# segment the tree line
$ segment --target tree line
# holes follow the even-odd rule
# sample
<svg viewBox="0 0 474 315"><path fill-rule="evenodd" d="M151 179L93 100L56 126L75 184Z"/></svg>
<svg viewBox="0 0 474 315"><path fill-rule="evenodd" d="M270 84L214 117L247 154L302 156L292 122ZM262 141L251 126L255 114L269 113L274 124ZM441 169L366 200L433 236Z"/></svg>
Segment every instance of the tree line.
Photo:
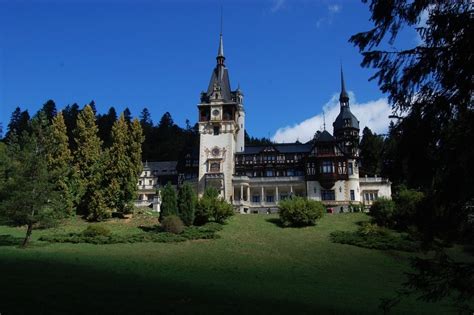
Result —
<svg viewBox="0 0 474 315"><path fill-rule="evenodd" d="M138 119L128 120L124 112L112 123L109 136L110 142L107 147L99 136L99 129L93 106L87 105L77 113L77 117L74 122L75 128L69 132L63 111L56 112L52 102L47 102L39 112L30 120L26 111L14 110L5 141L0 143L0 210L3 217L16 224L27 226L27 235L24 242L26 246L34 226L47 225L59 219L78 214L93 222L110 218L113 212L130 212L136 199L137 181L142 168L141 147L144 139L141 125Z"/></svg>

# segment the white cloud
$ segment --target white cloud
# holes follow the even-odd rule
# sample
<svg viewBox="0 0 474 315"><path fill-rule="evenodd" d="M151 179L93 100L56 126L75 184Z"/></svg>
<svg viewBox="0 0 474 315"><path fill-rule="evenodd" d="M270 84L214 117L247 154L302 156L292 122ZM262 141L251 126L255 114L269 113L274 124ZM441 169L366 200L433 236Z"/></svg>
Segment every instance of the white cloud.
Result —
<svg viewBox="0 0 474 315"><path fill-rule="evenodd" d="M333 21L334 16L339 13L342 9L342 5L334 4L327 6L327 13L323 16L317 19L316 23L316 27L319 28L324 24L326 24L331 25Z"/></svg>
<svg viewBox="0 0 474 315"><path fill-rule="evenodd" d="M343 8L339 5L335 4L334 5L330 5L329 4L328 9L330 13L336 13L341 12L339 11Z"/></svg>
<svg viewBox="0 0 474 315"><path fill-rule="evenodd" d="M284 8L285 4L285 0L274 0L273 3L273 4L270 10L273 14L274 13Z"/></svg>
<svg viewBox="0 0 474 315"><path fill-rule="evenodd" d="M350 92L351 106L350 104L351 111L357 118L360 122L360 128L361 132L367 126L374 132L379 134L387 132L390 119L388 117L392 113L391 108L386 98L380 98L380 99L363 103L357 103L354 93ZM310 140L318 130L322 130L324 122L322 113L296 124L278 129L273 136L272 140L278 143L293 142L297 140L301 142L306 142ZM334 94L330 100L322 107L325 114L326 128L332 135L333 129L332 124L336 118L340 111L338 94Z"/></svg>

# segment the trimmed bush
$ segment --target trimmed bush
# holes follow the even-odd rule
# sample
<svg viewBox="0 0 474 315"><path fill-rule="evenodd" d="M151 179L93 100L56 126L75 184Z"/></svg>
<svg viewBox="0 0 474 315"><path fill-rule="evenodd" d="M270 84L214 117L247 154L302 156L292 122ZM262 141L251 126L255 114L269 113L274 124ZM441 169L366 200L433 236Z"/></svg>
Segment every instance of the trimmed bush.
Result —
<svg viewBox="0 0 474 315"><path fill-rule="evenodd" d="M394 226L395 222L395 218L394 216L396 209L394 201L383 197L376 200L372 205L370 209L370 215L372 216L375 223L381 226L390 227Z"/></svg>
<svg viewBox="0 0 474 315"><path fill-rule="evenodd" d="M91 237L104 236L106 237L111 235L111 231L106 227L99 225L89 225L82 233L83 236L87 237Z"/></svg>
<svg viewBox="0 0 474 315"><path fill-rule="evenodd" d="M318 201L310 200L300 197L294 197L280 201L279 206L279 212L280 220L283 226L303 226L314 225L317 219L321 218L325 211L325 207L322 203Z"/></svg>
<svg viewBox="0 0 474 315"><path fill-rule="evenodd" d="M222 230L222 225L215 223L210 223L203 226L197 227L192 226L187 228L179 235L167 232L156 232L140 233L128 235L121 235L111 234L107 236L100 235L91 237L92 236L85 236L84 233L72 233L43 236L38 240L53 243L86 243L99 245L106 244L132 243L149 242L165 243L178 242L182 242L187 240L208 239L216 239L220 236L215 232Z"/></svg>
<svg viewBox="0 0 474 315"><path fill-rule="evenodd" d="M175 234L179 234L183 232L184 228L184 224L180 218L175 215L171 215L164 218L161 223L161 226L164 231L167 232Z"/></svg>
<svg viewBox="0 0 474 315"><path fill-rule="evenodd" d="M213 220L218 223L223 224L230 217L234 214L234 210L231 204L223 199L218 197L218 193L216 189L212 188L207 188L202 198L197 202L194 224L201 225Z"/></svg>
<svg viewBox="0 0 474 315"><path fill-rule="evenodd" d="M341 231L331 232L330 237L331 241L336 243L352 245L365 248L384 250L396 250L412 252L420 249L419 243L414 241L408 236L404 234L397 234L390 231L375 224L368 223L360 227L358 231L354 232Z"/></svg>

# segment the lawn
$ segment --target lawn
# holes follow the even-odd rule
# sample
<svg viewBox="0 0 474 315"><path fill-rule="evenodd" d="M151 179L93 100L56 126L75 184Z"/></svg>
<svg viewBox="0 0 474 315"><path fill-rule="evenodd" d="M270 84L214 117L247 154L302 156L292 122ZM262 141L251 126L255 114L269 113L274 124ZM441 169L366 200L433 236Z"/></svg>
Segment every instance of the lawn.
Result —
<svg viewBox="0 0 474 315"><path fill-rule="evenodd" d="M412 253L373 250L329 242L329 234L336 230L348 231L357 229L357 222L369 219L364 213L326 215L316 226L304 228L281 228L275 222L277 217L272 215L237 215L219 232L221 239L190 241L179 243L145 243L104 245L57 243L53 244L37 241L41 235L82 230L87 224L77 219L59 229L34 231L31 248L21 249L13 245L17 237L24 237L24 229L0 226L0 311L2 315L25 313L33 314L98 313L130 314L145 313L188 313L199 314L222 313L243 313L372 314L382 313L378 308L379 298L392 296L404 280L403 273L409 270L408 259ZM407 314L439 314L454 313L447 303L427 304L413 298L404 301L394 309L394 313ZM106 224L116 233L137 233L139 225L114 221Z"/></svg>

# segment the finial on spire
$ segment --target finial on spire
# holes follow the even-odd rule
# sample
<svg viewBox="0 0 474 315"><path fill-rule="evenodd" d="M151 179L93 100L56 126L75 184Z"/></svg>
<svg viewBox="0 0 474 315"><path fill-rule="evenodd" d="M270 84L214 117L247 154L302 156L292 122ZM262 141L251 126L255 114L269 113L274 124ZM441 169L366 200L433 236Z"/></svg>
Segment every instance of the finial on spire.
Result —
<svg viewBox="0 0 474 315"><path fill-rule="evenodd" d="M341 103L347 103L348 105L349 97L347 91L346 92L344 77L343 73L342 62L341 63L341 67L340 71L341 79L341 88L340 99L339 99Z"/></svg>
<svg viewBox="0 0 474 315"><path fill-rule="evenodd" d="M223 38L223 10L221 5L221 17L220 34L220 38L219 42L218 53L217 58L218 64L224 64L225 57L224 57Z"/></svg>
<svg viewBox="0 0 474 315"><path fill-rule="evenodd" d="M324 110L323 112L323 128L324 132L326 129L325 114Z"/></svg>

